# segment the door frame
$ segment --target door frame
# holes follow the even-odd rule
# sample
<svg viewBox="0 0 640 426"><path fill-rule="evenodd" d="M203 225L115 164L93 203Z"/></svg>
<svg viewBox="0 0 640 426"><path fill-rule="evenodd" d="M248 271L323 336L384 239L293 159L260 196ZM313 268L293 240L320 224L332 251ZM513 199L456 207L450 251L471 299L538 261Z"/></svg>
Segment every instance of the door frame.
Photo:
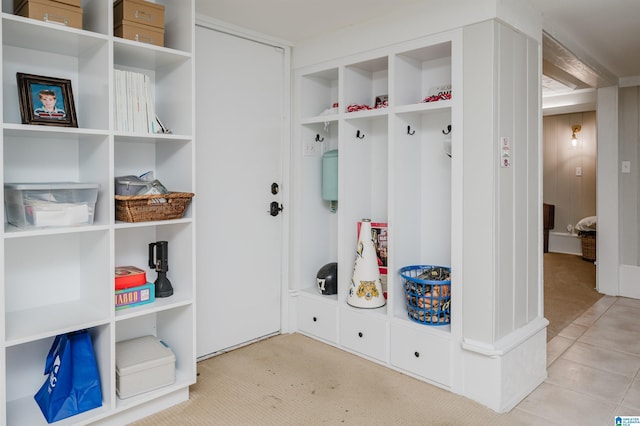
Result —
<svg viewBox="0 0 640 426"><path fill-rule="evenodd" d="M283 49L283 80L282 131L281 186L280 184L281 203L284 207L281 214L282 218L282 252L280 269L281 279L281 298L280 302L281 310L280 314L281 334L290 333L290 308L289 303L290 299L290 250L291 216L288 211L291 206L290 178L291 174L291 59L291 44L283 40L275 39L259 33L200 14L196 14L195 24L193 30L194 46L195 44L195 27L198 26L274 47ZM197 142L198 135L196 133L195 137ZM195 81L195 70L193 81Z"/></svg>

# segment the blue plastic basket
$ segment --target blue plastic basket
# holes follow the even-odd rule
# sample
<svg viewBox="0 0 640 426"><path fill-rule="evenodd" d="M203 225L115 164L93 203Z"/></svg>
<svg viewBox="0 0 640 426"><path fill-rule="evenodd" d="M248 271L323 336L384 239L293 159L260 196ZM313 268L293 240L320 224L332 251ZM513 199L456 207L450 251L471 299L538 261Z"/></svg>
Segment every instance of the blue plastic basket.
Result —
<svg viewBox="0 0 640 426"><path fill-rule="evenodd" d="M450 324L450 310L451 294L450 267L427 265L414 265L401 268L400 274L404 281L404 287L407 311L410 319L421 324L437 326Z"/></svg>

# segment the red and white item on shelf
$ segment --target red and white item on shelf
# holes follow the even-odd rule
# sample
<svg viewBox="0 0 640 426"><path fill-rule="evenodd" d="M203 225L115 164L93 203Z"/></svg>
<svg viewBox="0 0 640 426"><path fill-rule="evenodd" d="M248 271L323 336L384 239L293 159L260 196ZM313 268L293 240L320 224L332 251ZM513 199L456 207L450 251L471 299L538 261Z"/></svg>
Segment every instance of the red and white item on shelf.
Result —
<svg viewBox="0 0 640 426"><path fill-rule="evenodd" d="M388 95L381 95L376 97L375 102L375 109L386 108L388 107Z"/></svg>
<svg viewBox="0 0 640 426"><path fill-rule="evenodd" d="M388 224L385 222L371 222L370 225L372 238L376 252L379 269L381 275L387 275L388 245ZM361 220L357 224L357 238L360 238L360 231L362 224Z"/></svg>
<svg viewBox="0 0 640 426"><path fill-rule="evenodd" d="M374 107L364 104L351 104L347 106L347 112L354 112L368 110L379 109L388 107L388 95L380 95L375 98Z"/></svg>
<svg viewBox="0 0 640 426"><path fill-rule="evenodd" d="M347 112L353 112L365 110L370 110L373 108L365 104L351 104L347 106Z"/></svg>
<svg viewBox="0 0 640 426"><path fill-rule="evenodd" d="M147 282L146 276L146 272L143 270L134 266L115 266L115 289L116 291L139 286L145 285Z"/></svg>
<svg viewBox="0 0 640 426"><path fill-rule="evenodd" d="M348 295L347 302L350 305L357 308L378 308L385 305L386 301L381 281L376 250L372 236L371 219L362 219L360 226L353 273Z"/></svg>
<svg viewBox="0 0 640 426"><path fill-rule="evenodd" d="M423 99L423 102L433 102L443 100L447 100L451 99L452 95L451 88L451 84L442 86L430 89L428 96Z"/></svg>

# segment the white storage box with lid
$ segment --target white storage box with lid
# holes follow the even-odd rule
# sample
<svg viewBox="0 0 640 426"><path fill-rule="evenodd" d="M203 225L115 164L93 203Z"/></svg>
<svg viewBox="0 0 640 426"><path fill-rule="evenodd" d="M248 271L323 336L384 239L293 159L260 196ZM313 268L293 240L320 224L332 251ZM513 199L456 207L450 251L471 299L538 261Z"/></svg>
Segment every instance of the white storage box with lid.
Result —
<svg viewBox="0 0 640 426"><path fill-rule="evenodd" d="M100 185L91 183L57 182L49 183L4 183L4 193L7 222L20 228L70 226L88 224L93 224L95 205Z"/></svg>
<svg viewBox="0 0 640 426"><path fill-rule="evenodd" d="M157 337L149 335L116 343L116 392L120 398L127 398L171 384L175 382L175 355L167 345Z"/></svg>

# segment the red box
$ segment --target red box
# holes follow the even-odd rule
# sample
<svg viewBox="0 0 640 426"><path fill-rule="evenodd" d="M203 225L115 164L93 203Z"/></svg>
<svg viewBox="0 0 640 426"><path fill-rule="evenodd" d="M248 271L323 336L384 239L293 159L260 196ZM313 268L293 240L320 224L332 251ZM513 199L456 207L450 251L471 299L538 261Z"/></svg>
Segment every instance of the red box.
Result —
<svg viewBox="0 0 640 426"><path fill-rule="evenodd" d="M121 290L133 287L144 285L147 283L146 272L143 270L134 266L115 266L115 290Z"/></svg>

